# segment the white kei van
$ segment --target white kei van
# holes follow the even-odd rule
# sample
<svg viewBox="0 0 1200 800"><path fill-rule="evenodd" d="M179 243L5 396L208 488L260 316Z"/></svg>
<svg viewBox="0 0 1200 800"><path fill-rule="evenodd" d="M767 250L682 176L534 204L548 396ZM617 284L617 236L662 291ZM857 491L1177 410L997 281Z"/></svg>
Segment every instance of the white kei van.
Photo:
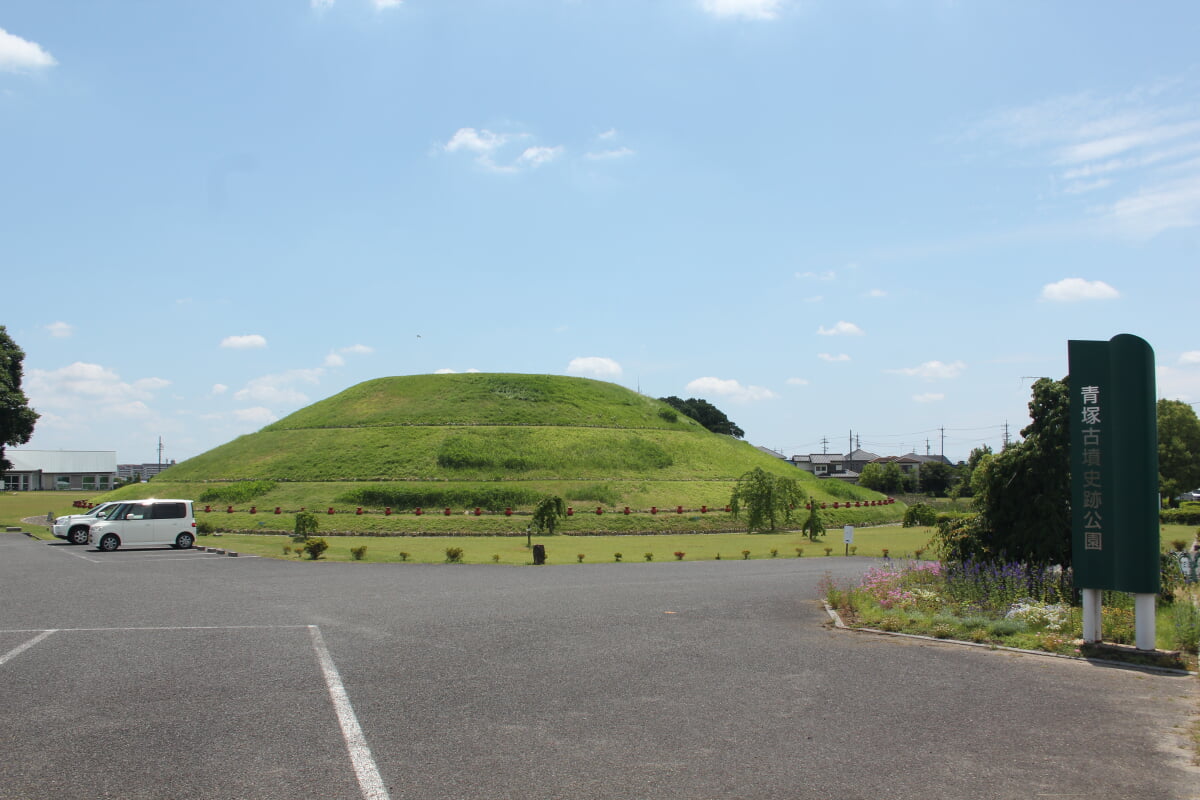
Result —
<svg viewBox="0 0 1200 800"><path fill-rule="evenodd" d="M123 502L104 513L102 519L92 524L88 534L88 543L103 551L114 551L123 545L133 547L168 545L175 548L189 549L195 541L196 525L193 512L192 501L173 499L148 499Z"/></svg>

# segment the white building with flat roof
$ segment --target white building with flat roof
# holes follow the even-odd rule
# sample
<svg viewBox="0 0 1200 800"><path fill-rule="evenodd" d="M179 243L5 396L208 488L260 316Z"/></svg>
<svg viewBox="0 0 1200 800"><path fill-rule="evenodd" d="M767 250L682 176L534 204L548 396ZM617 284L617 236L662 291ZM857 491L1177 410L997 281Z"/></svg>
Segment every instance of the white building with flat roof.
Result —
<svg viewBox="0 0 1200 800"><path fill-rule="evenodd" d="M93 491L107 491L113 488L117 475L116 451L50 451L5 449L4 457L14 466L3 475L3 490L8 491L66 490Z"/></svg>

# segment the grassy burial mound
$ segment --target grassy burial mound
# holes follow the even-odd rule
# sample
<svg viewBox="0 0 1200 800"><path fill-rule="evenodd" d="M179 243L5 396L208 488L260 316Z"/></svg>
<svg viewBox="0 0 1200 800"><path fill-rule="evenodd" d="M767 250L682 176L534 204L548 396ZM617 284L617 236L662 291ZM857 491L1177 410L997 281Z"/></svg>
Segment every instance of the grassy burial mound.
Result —
<svg viewBox="0 0 1200 800"><path fill-rule="evenodd" d="M739 475L756 467L795 478L820 502L880 499L878 493L830 480L820 480L731 437L714 434L664 403L610 383L558 376L501 374L449 374L383 378L366 382L298 411L284 419L170 468L147 485L119 490L124 495L155 493L187 497L236 513L213 519L214 524L237 529L234 518L252 505L264 511L335 508L337 518L322 520L322 529L447 532L456 529L484 532L524 531L531 507L547 495L560 495L578 512L563 525L564 532L705 529L738 529L740 525L721 512ZM242 529L289 526L287 519L246 516ZM860 521L880 521L894 509L852 508ZM682 506L686 513L648 514L652 508L676 510ZM489 522L473 517L476 506L491 516Z"/></svg>

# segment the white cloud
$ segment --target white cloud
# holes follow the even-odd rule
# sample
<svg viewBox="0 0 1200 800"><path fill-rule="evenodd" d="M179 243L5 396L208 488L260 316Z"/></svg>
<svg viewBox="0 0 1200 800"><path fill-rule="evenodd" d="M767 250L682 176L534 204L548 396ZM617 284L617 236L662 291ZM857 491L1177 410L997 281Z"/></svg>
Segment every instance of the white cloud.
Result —
<svg viewBox="0 0 1200 800"><path fill-rule="evenodd" d="M457 370L449 368L442 368L435 370L434 374L458 374ZM468 374L476 373L480 373L480 370L474 368L470 368L463 371Z"/></svg>
<svg viewBox="0 0 1200 800"><path fill-rule="evenodd" d="M797 377L791 377L786 380L787 385L804 386L809 385L809 380Z"/></svg>
<svg viewBox="0 0 1200 800"><path fill-rule="evenodd" d="M1114 299L1120 296L1118 291L1103 281L1089 281L1079 278L1068 278L1042 287L1041 299L1056 302L1074 302L1088 300L1097 300Z"/></svg>
<svg viewBox="0 0 1200 800"><path fill-rule="evenodd" d="M614 379L620 377L623 371L619 363L608 357L578 357L571 360L567 367L567 373L572 375L589 376L600 379Z"/></svg>
<svg viewBox="0 0 1200 800"><path fill-rule="evenodd" d="M285 406L306 404L309 400L308 396L298 389L296 385L316 385L325 371L320 368L290 370L280 373L267 375L251 380L245 387L234 394L234 398L239 401L253 401L264 405Z"/></svg>
<svg viewBox="0 0 1200 800"><path fill-rule="evenodd" d="M886 370L887 372L923 378L928 380L941 379L954 379L966 368L966 364L961 361L946 363L935 360L922 363L917 367Z"/></svg>
<svg viewBox="0 0 1200 800"><path fill-rule="evenodd" d="M821 360L831 363L849 362L851 360L850 356L844 353L835 355L827 353L820 353L816 356Z"/></svg>
<svg viewBox="0 0 1200 800"><path fill-rule="evenodd" d="M717 17L738 17L752 19L770 20L776 18L783 0L700 0L700 6L705 12Z"/></svg>
<svg viewBox="0 0 1200 800"><path fill-rule="evenodd" d="M1156 371L1157 392L1160 398L1175 399L1190 403L1200 402L1200 370L1194 369L1189 367L1182 369L1169 366L1159 366Z"/></svg>
<svg viewBox="0 0 1200 800"><path fill-rule="evenodd" d="M8 32L0 27L0 71L21 72L48 68L56 65L57 61L39 45Z"/></svg>
<svg viewBox="0 0 1200 800"><path fill-rule="evenodd" d="M310 0L310 7L318 11L322 11L333 6L336 0Z"/></svg>
<svg viewBox="0 0 1200 800"><path fill-rule="evenodd" d="M777 398L777 394L769 389L756 385L743 386L736 380L731 379L727 380L714 377L701 377L688 383L686 387L689 392L699 395L714 395L727 398L737 402L749 402Z"/></svg>
<svg viewBox="0 0 1200 800"><path fill-rule="evenodd" d="M1200 350L1183 352L1179 358L1179 363L1186 365L1200 365Z"/></svg>
<svg viewBox="0 0 1200 800"><path fill-rule="evenodd" d="M217 383L212 386L211 393L214 395L222 395L226 393L229 388L226 384Z"/></svg>
<svg viewBox="0 0 1200 800"><path fill-rule="evenodd" d="M942 401L946 395L939 393L923 393L925 394L914 395L912 399L916 402L921 403L928 403Z"/></svg>
<svg viewBox="0 0 1200 800"><path fill-rule="evenodd" d="M155 398L155 393L171 384L168 380L156 377L144 378L131 382L123 381L114 370L97 364L77 362L56 370L33 369L28 372L24 386L32 407L42 415L37 427L48 432L57 432L77 438L89 436L115 419L133 420L162 429L167 423L149 405Z"/></svg>
<svg viewBox="0 0 1200 800"><path fill-rule="evenodd" d="M1007 145L1030 151L1045 165L1052 187L1066 197L1087 197L1089 205L1079 207L1079 211L1107 223L1103 229L1135 238L1149 238L1170 229L1200 227L1200 162L1194 158L1200 150L1200 115L1189 93L1190 79L1166 80L1157 85L1135 87L1122 94L1104 96L1088 93L1052 98L1036 104L1000 112L977 126L972 135L997 138ZM1029 163L1029 155L1021 154L1021 163Z"/></svg>
<svg viewBox="0 0 1200 800"><path fill-rule="evenodd" d="M356 344L351 346L340 348L338 352L345 354L366 355L374 352L373 348L369 346L361 344Z"/></svg>
<svg viewBox="0 0 1200 800"><path fill-rule="evenodd" d="M565 149L561 146L552 147L540 146L533 146L525 149L518 159L518 163L537 167L554 160L562 154Z"/></svg>
<svg viewBox="0 0 1200 800"><path fill-rule="evenodd" d="M865 335L863 330L853 323L843 321L839 321L831 328L819 327L817 331L819 335L826 336L847 335L860 336Z"/></svg>
<svg viewBox="0 0 1200 800"><path fill-rule="evenodd" d="M628 147L622 147L618 148L586 153L584 157L589 160L614 160L626 158L635 155L635 151Z"/></svg>
<svg viewBox="0 0 1200 800"><path fill-rule="evenodd" d="M867 296L873 298L881 298L887 296L887 292L884 290L876 288L871 290L867 293Z"/></svg>
<svg viewBox="0 0 1200 800"><path fill-rule="evenodd" d="M263 348L267 346L267 340L263 336L256 334L249 335L240 335L228 336L221 341L220 347L230 349L252 349Z"/></svg>
<svg viewBox="0 0 1200 800"><path fill-rule="evenodd" d="M378 10L398 7L403 4L403 0L372 0L373 6Z"/></svg>
<svg viewBox="0 0 1200 800"><path fill-rule="evenodd" d="M261 426L269 424L278 420L278 418L270 409L260 406L249 408L234 410L233 415L236 420L243 423L248 423Z"/></svg>
<svg viewBox="0 0 1200 800"><path fill-rule="evenodd" d="M66 322L58 321L46 326L46 329L53 338L68 338L72 336L73 332L73 326Z"/></svg>
<svg viewBox="0 0 1200 800"><path fill-rule="evenodd" d="M833 281L836 277L836 273L830 269L822 272L814 272L810 271L801 273L795 273L795 277L802 279L808 279L824 281Z"/></svg>
<svg viewBox="0 0 1200 800"><path fill-rule="evenodd" d="M336 353L330 353L324 358L323 366L329 368L335 368L344 366L345 360L342 356Z"/></svg>

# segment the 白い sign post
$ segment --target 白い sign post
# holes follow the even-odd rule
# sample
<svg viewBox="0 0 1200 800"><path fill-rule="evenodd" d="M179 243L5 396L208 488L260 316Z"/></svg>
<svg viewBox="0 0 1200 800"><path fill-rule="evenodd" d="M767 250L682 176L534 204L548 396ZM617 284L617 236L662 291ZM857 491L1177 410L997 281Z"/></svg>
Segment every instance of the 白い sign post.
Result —
<svg viewBox="0 0 1200 800"><path fill-rule="evenodd" d="M1123 333L1107 341L1069 341L1069 370L1072 495L1072 555L1075 585L1083 590L1085 641L1094 642L1101 640L1100 600L1102 589L1134 592L1138 649L1154 650L1154 602L1160 587L1156 411L1153 349L1139 337Z"/></svg>

